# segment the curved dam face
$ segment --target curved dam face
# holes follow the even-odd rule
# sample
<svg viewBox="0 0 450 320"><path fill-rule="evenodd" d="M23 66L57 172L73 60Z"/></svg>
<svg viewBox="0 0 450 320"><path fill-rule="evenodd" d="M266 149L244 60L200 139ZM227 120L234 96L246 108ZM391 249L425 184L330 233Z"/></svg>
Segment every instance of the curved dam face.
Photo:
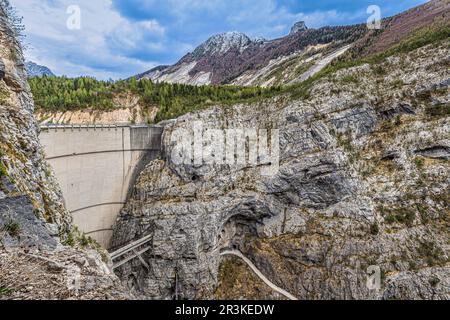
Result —
<svg viewBox="0 0 450 320"><path fill-rule="evenodd" d="M149 126L41 126L40 139L46 154L46 160L51 164L62 189L67 208L71 212L75 224L80 230L99 242L104 248L109 249L112 233L112 227L120 211L126 202L129 191L143 166L160 155L162 127Z"/></svg>

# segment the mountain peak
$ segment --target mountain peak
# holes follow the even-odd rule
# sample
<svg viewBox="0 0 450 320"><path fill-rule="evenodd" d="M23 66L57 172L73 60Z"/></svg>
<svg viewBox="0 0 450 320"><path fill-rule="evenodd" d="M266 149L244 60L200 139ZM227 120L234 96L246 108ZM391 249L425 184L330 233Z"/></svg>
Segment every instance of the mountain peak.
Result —
<svg viewBox="0 0 450 320"><path fill-rule="evenodd" d="M27 61L25 65L26 70L29 78L37 77L50 76L54 76L53 72L48 68L44 66L40 65L37 64L31 61Z"/></svg>
<svg viewBox="0 0 450 320"><path fill-rule="evenodd" d="M227 52L232 49L238 49L241 53L252 44L257 42L249 38L246 34L240 32L234 31L223 33L215 35L210 38L196 49L193 54L197 57L216 54L223 54Z"/></svg>
<svg viewBox="0 0 450 320"><path fill-rule="evenodd" d="M308 27L307 27L305 22L304 21L300 21L296 23L295 23L293 27L291 28L290 35L294 34L299 32L308 30Z"/></svg>

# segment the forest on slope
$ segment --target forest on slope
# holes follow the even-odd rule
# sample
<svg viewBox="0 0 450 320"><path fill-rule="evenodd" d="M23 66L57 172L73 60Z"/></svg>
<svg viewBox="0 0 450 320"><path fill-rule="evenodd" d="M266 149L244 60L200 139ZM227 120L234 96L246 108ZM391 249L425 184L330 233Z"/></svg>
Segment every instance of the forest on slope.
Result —
<svg viewBox="0 0 450 320"><path fill-rule="evenodd" d="M196 86L181 84L155 83L147 79L137 80L133 78L127 80L113 81L103 81L88 77L73 78L61 77L39 77L29 79L37 110L50 112L55 111L74 111L88 109L109 111L115 108L113 100L115 96L124 93L131 93L139 96L141 105L150 106L159 105L159 111L156 117L156 122L177 117L194 110L199 109L211 104L235 103L241 101L249 101L253 99L266 98L280 92L282 87L263 88L257 87L217 86L206 85L202 86Z"/></svg>

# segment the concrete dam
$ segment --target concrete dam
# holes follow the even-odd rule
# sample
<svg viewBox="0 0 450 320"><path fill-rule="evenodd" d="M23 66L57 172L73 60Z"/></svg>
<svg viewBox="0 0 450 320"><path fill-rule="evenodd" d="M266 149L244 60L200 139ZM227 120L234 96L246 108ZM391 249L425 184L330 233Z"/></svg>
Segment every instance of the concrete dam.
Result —
<svg viewBox="0 0 450 320"><path fill-rule="evenodd" d="M53 168L63 193L67 209L71 212L76 226L82 231L97 241L105 248L109 249L112 233L112 228L119 213L125 203L136 178L146 164L160 155L161 139L163 128L156 126L80 126L57 125L41 127L40 139L45 151L46 158Z"/></svg>

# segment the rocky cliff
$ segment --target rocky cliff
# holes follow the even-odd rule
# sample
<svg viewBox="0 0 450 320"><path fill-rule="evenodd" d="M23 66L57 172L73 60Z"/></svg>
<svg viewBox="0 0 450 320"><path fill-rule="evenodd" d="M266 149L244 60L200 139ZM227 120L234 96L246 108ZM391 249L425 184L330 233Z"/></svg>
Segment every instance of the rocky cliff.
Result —
<svg viewBox="0 0 450 320"><path fill-rule="evenodd" d="M71 218L64 208L62 196L49 167L44 160L43 152L38 140L38 127L33 115L34 108L33 99L29 88L20 44L16 41L14 32L9 26L7 18L2 14L0 28L1 53L0 71L1 76L0 85L0 119L1 175L2 187L0 191L0 198L5 199L13 198L18 195L24 195L35 210L36 217L50 224L46 227L51 231L52 235L67 234L71 228Z"/></svg>
<svg viewBox="0 0 450 320"><path fill-rule="evenodd" d="M118 269L121 278L149 298L170 299L176 296L189 299L208 298L279 298L238 261L220 257L223 249L240 250L275 284L301 299L449 299L450 271L448 232L450 226L449 187L450 131L449 118L450 86L449 43L447 39L403 53L387 55L380 59L327 73L313 82L308 93L302 90L250 105L219 106L184 116L166 124L163 142L164 158L148 164L140 176L133 193L115 226L113 246L117 247L148 235L152 236L151 249L144 256L148 269L138 259ZM265 165L254 166L180 162L179 140L197 130L204 135L202 144L209 156L221 158L217 151L220 145L210 138L210 129L222 130L249 128L279 130L279 169L272 175L264 175ZM378 269L380 286L367 286L368 275ZM252 140L242 140L238 147L250 151ZM203 129L192 129L200 123Z"/></svg>
<svg viewBox="0 0 450 320"><path fill-rule="evenodd" d="M0 7L0 299L67 299L72 298L87 299L130 298L128 292L120 285L119 281L109 269L98 252L90 249L96 245L73 229L71 216L65 208L61 192L50 167L44 160L44 154L38 139L38 126L33 114L34 104L28 83L20 44L17 40L17 34L10 21L8 1L2 1Z"/></svg>
<svg viewBox="0 0 450 320"><path fill-rule="evenodd" d="M235 32L230 32L213 36L195 49L192 53L189 53L173 66L158 67L137 76L137 78L148 78L154 81L191 84L195 85L216 84L260 85L265 86L286 84L300 76L325 56L336 50L356 41L366 34L366 27L361 25L333 27L325 27L317 30L297 27L297 32L293 32L285 37L268 41L264 39L251 39L243 33Z"/></svg>

